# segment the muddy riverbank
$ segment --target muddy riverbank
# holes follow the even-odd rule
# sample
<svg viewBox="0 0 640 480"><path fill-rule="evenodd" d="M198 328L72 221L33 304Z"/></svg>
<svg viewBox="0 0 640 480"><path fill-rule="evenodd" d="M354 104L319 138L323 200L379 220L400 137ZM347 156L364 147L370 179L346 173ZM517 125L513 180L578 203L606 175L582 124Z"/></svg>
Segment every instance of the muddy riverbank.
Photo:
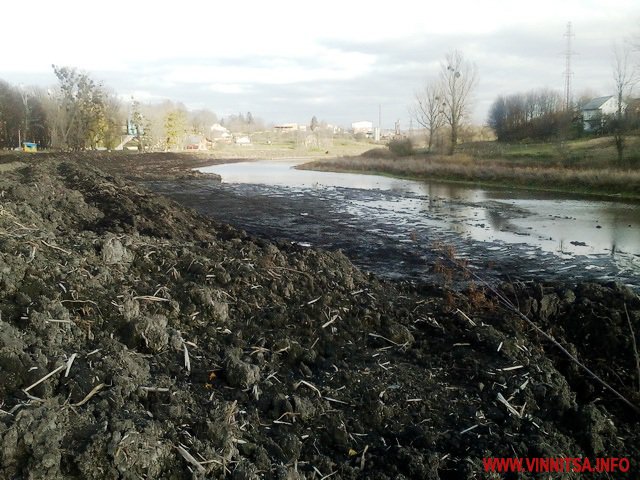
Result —
<svg viewBox="0 0 640 480"><path fill-rule="evenodd" d="M564 358L557 349L480 287L457 293L437 283L390 282L362 272L343 254L257 238L199 214L145 188L74 158L70 161L51 159L7 167L0 178L0 390L1 478L145 478L323 479L484 478L483 457L624 457L630 459L632 472L638 472L639 444L638 414ZM525 283L503 286L504 294L635 405L640 403L629 324L640 332L640 299L631 291L616 284Z"/></svg>
<svg viewBox="0 0 640 480"><path fill-rule="evenodd" d="M148 182L149 187L218 220L228 221L254 235L331 249L341 249L361 268L389 278L422 281L441 280L436 267L444 249L465 260L473 271L488 281L616 281L640 289L640 207L635 204L608 202L507 191L489 191L446 184L415 182L365 175L303 171L290 168L295 162L256 162L247 164L239 163L202 169L222 175L223 183L202 179L178 182L166 181Z"/></svg>

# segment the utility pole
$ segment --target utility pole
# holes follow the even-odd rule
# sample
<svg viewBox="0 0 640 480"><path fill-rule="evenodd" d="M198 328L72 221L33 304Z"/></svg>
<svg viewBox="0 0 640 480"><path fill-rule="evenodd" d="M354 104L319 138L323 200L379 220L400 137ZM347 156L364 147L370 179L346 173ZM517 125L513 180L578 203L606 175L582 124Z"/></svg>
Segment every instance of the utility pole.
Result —
<svg viewBox="0 0 640 480"><path fill-rule="evenodd" d="M576 54L572 49L572 37L576 36L572 32L572 23L568 21L565 35L566 39L565 64L565 92L564 90L565 98L565 110L568 111L572 109L572 79L573 73L571 67L571 57Z"/></svg>

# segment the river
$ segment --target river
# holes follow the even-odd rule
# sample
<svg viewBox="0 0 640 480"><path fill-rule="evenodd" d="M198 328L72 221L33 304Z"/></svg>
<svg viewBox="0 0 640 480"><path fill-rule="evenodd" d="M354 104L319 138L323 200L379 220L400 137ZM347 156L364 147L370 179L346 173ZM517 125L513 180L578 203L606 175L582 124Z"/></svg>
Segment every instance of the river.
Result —
<svg viewBox="0 0 640 480"><path fill-rule="evenodd" d="M452 183L412 181L369 175L307 171L294 168L300 160L237 163L211 166L199 170L220 174L222 184L207 179L179 182L152 182L150 186L219 220L230 223L253 234L324 248L341 248L361 267L388 277L422 279L433 276L432 265L438 254L436 246L452 246L458 257L466 259L479 274L504 279L616 280L637 288L640 284L640 204L544 192L470 187Z"/></svg>

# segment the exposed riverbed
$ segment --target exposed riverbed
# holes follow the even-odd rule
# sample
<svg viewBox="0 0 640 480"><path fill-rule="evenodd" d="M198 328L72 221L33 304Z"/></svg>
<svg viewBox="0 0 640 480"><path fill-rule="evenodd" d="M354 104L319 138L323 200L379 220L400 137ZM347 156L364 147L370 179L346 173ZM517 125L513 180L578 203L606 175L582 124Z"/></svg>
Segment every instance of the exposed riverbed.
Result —
<svg viewBox="0 0 640 480"><path fill-rule="evenodd" d="M600 200L540 192L475 188L439 182L428 183L365 175L306 171L293 168L299 161L248 162L206 167L200 171L218 173L222 178L222 184L205 179L180 182L153 182L150 186L218 220L227 221L254 234L332 249L341 248L360 266L385 276L423 280L433 274L434 245L454 246L456 256L467 259L481 275L514 279L617 280L636 287L640 284L640 204Z"/></svg>

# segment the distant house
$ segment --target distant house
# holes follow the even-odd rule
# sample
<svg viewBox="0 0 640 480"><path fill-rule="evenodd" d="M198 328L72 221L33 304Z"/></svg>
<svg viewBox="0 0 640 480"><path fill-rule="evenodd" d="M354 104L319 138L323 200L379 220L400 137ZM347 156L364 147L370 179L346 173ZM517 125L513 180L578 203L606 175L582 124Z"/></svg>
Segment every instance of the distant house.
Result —
<svg viewBox="0 0 640 480"><path fill-rule="evenodd" d="M373 135L373 123L369 121L360 121L358 122L354 122L351 126L354 134L358 134Z"/></svg>
<svg viewBox="0 0 640 480"><path fill-rule="evenodd" d="M198 150L200 151L209 149L210 143L204 136L200 135L190 135L185 138L184 145L186 150Z"/></svg>
<svg viewBox="0 0 640 480"><path fill-rule="evenodd" d="M250 137L246 136L241 136L243 137L239 137L235 138L235 144L237 145L246 146L251 145L251 141Z"/></svg>
<svg viewBox="0 0 640 480"><path fill-rule="evenodd" d="M613 96L605 96L592 99L582 107L583 126L585 132L597 132L602 129L607 118L615 114L618 110L618 100ZM622 110L626 111L626 105L623 101Z"/></svg>

